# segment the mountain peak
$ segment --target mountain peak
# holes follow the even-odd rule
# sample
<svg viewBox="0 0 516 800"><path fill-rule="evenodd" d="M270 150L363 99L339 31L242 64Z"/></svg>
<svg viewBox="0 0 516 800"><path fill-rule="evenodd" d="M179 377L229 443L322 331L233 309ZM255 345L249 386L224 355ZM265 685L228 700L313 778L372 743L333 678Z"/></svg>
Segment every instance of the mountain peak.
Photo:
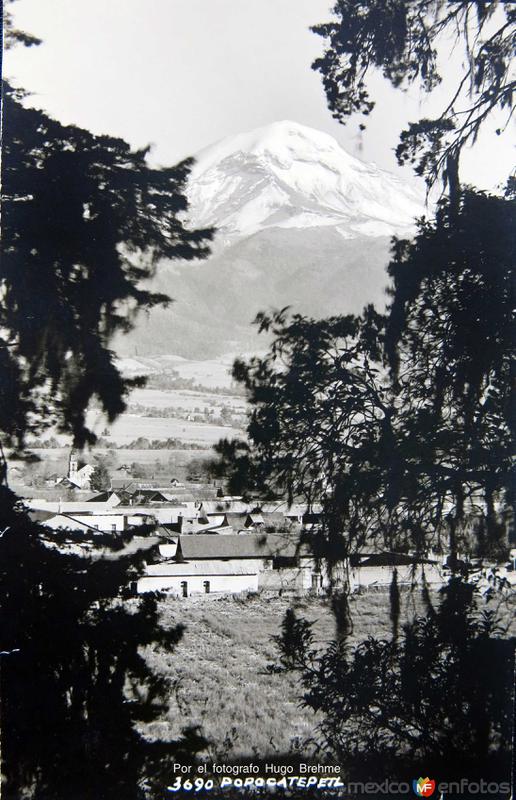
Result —
<svg viewBox="0 0 516 800"><path fill-rule="evenodd" d="M191 224L197 226L215 226L219 231L219 239L227 243L268 228L302 228L332 226L346 239L362 235L379 236L410 232L415 218L423 214L423 197L405 182L372 164L365 163L347 153L332 136L292 121L284 120L221 140L198 154L191 175L187 192L190 203L189 219Z"/></svg>
<svg viewBox="0 0 516 800"><path fill-rule="evenodd" d="M250 156L264 156L275 157L285 161L285 167L297 158L305 156L313 158L317 152L324 153L344 154L351 161L356 161L341 148L333 137L320 131L290 120L281 120L253 130L228 137L206 148L199 153L196 158L197 166L196 173L201 174L209 168L216 162L238 153L244 153Z"/></svg>

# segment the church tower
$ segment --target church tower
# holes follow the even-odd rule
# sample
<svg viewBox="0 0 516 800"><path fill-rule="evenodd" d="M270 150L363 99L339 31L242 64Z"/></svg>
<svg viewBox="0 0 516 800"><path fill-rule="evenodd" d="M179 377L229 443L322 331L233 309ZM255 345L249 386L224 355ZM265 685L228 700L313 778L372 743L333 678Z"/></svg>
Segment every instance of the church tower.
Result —
<svg viewBox="0 0 516 800"><path fill-rule="evenodd" d="M75 483L77 482L78 462L77 456L74 453L72 449L69 458L69 465L68 476L69 480Z"/></svg>

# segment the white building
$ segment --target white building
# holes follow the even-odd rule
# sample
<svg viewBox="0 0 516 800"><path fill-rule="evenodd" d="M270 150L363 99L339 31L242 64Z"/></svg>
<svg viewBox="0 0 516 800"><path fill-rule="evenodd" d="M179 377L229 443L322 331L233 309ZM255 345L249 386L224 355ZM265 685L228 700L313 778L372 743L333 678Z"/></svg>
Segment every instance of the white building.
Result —
<svg viewBox="0 0 516 800"><path fill-rule="evenodd" d="M80 489L89 489L91 477L95 467L90 464L86 464L79 469L79 463L76 457L72 454L70 457L69 463L68 480L75 486Z"/></svg>

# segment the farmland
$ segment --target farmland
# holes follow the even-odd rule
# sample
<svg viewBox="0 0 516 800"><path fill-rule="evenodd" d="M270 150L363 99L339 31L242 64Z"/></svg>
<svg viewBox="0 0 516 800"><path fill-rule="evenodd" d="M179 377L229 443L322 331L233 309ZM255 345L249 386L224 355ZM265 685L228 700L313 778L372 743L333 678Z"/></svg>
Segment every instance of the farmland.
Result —
<svg viewBox="0 0 516 800"><path fill-rule="evenodd" d="M268 757L297 751L309 756L312 746L307 742L316 735L317 720L312 712L301 707L299 701L299 687L295 674L269 674L266 666L277 661L278 653L272 637L278 634L282 618L292 601L280 597L243 600L237 597L215 600L183 601L168 598L161 603L162 622L166 627L182 623L186 628L183 638L172 652L166 654L149 650L146 656L153 669L169 676L172 686L168 712L163 720L151 727L150 734L157 737L176 738L186 726L198 725L210 743L208 755L213 758ZM370 635L378 637L390 635L388 594L374 592L352 598L355 625L354 640L358 641ZM306 599L294 601L299 614L317 623L314 629L317 644L322 646L334 636L333 616L325 600ZM403 594L403 609L406 620L423 609L420 597Z"/></svg>
<svg viewBox="0 0 516 800"><path fill-rule="evenodd" d="M204 392L183 390L165 390L145 388L143 389L134 389L130 396L130 404L134 403L162 408L186 408L193 412L196 408L203 408L208 405L215 408L228 405L236 409L245 410L246 404L245 399L241 397L228 395L222 396L215 395L208 391Z"/></svg>
<svg viewBox="0 0 516 800"><path fill-rule="evenodd" d="M201 445L212 445L222 438L232 438L238 436L239 431L230 427L171 418L153 417L147 417L125 413L109 428L108 439L119 446L127 445L141 436L150 439L161 439L174 438ZM98 426L94 424L94 429L98 430Z"/></svg>
<svg viewBox="0 0 516 800"><path fill-rule="evenodd" d="M116 447L122 447L141 437L163 440L173 438L202 446L211 446L222 438L242 437L246 411L246 401L242 397L230 395L217 395L207 390L203 391L147 389L134 389L129 396L126 411L120 415L114 423L109 424L105 416L98 407L91 406L87 414L87 425L99 437L106 439ZM64 447L70 447L70 437L51 429L41 439L55 439Z"/></svg>
<svg viewBox="0 0 516 800"><path fill-rule="evenodd" d="M325 599L270 597L258 596L246 599L239 597L182 601L170 597L161 602L161 620L166 627L182 624L186 627L183 638L172 652L166 654L149 649L145 655L152 669L170 678L171 690L168 712L161 721L152 725L149 732L152 736L175 739L186 726L198 725L210 743L207 754L210 758L230 760L245 757L272 757L297 751L309 757L314 746L308 741L317 737L317 719L313 712L300 706L300 688L295 675L288 673L269 673L266 666L278 661L278 651L272 637L279 633L281 622L288 607L293 605L299 615L316 623L314 627L315 645L321 648L334 637L334 619ZM354 595L351 600L354 629L351 640L355 644L368 637L391 638L389 594L383 590ZM420 592L404 590L401 595L401 617L405 622L424 612L424 607ZM497 615L515 636L514 598L510 598L498 608ZM432 602L437 601L437 594L432 591Z"/></svg>
<svg viewBox="0 0 516 800"><path fill-rule="evenodd" d="M205 459L213 456L212 447L221 439L243 438L246 406L245 399L236 395L219 395L211 391L146 389L134 389L128 400L128 409L111 426L97 408L91 408L87 417L87 423L99 438L99 444L90 451L86 450L82 455L83 461L92 461L95 457L109 454L110 468L114 478L116 469L123 464L134 464L145 469L147 477L154 477L149 472L171 471L184 481L188 473L188 464L194 459ZM54 430L50 430L30 448L41 461L21 466L22 476L13 482L22 494L34 494L37 483L52 475L66 475L71 444L70 438ZM50 441L51 445L44 448L45 440Z"/></svg>

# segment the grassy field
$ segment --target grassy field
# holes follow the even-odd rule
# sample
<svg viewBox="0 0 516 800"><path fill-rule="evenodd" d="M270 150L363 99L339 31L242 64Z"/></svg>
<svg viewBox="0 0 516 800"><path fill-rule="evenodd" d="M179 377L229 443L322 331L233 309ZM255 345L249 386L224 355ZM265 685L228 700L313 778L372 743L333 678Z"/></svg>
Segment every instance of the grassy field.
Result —
<svg viewBox="0 0 516 800"><path fill-rule="evenodd" d="M236 357L245 358L255 355L260 355L264 351L255 351L251 353L228 353L216 359L199 361L187 359L173 355L143 356L128 357L120 359L118 365L122 370L124 376L149 375L151 379L156 375L165 374L172 371L178 374L182 378L193 381L207 389L221 387L228 389L234 385L231 375L233 363Z"/></svg>
<svg viewBox="0 0 516 800"><path fill-rule="evenodd" d="M281 621L292 599L258 597L244 601L237 598L205 599L184 601L168 598L161 605L162 620L168 627L182 622L186 627L183 638L175 650L166 656L149 651L147 656L154 669L169 676L173 685L168 713L160 723L153 725L150 732L157 737L176 738L185 726L198 725L211 744L208 753L211 758L267 757L298 750L308 756L313 746L308 741L316 735L317 720L313 713L299 705L299 687L293 674L268 674L267 665L277 661L277 648L271 637L279 633ZM373 592L353 597L354 641L370 636L390 636L389 602L387 593ZM334 636L334 624L330 609L322 599L297 600L299 614L317 622L315 629L321 647ZM420 598L407 594L402 595L405 620L423 610Z"/></svg>
<svg viewBox="0 0 516 800"><path fill-rule="evenodd" d="M88 426L118 449L110 452L109 456L114 478L118 465L135 463L145 469L145 477L159 477L160 470L171 472L183 481L188 477L190 461L214 457L212 447L221 439L243 438L244 433L238 426L244 423L245 400L241 397L217 395L210 391L135 389L129 399L133 406L110 426L99 410L90 409L87 416ZM71 443L68 436L50 430L43 439L54 438L62 447L41 449L30 448L40 460L36 463L17 465L20 473L11 475L11 484L22 495L38 496L45 487L41 484L51 475L67 475ZM142 450L128 449L141 436L151 442L172 439L185 444L185 449L146 449ZM91 451L86 449L82 455L84 461L93 461L95 456L108 454L104 448L96 447ZM162 408L165 416L158 416ZM223 425L222 419L232 424Z"/></svg>
<svg viewBox="0 0 516 800"><path fill-rule="evenodd" d="M171 418L147 417L124 413L109 428L108 438L118 446L123 446L129 444L139 437L145 437L149 439L161 439L174 438L187 442L192 442L211 446L223 438L234 438L242 435L239 431L230 427L189 421ZM87 421L98 434L102 431L104 423L98 423L92 418Z"/></svg>
<svg viewBox="0 0 516 800"><path fill-rule="evenodd" d="M215 395L208 392L200 392L185 390L164 390L146 388L142 389L135 389L131 392L129 403L135 403L145 406L150 406L160 408L180 408L192 411L207 408L219 409L223 406L227 406L236 410L245 411L247 405L245 399L241 397L224 395Z"/></svg>

